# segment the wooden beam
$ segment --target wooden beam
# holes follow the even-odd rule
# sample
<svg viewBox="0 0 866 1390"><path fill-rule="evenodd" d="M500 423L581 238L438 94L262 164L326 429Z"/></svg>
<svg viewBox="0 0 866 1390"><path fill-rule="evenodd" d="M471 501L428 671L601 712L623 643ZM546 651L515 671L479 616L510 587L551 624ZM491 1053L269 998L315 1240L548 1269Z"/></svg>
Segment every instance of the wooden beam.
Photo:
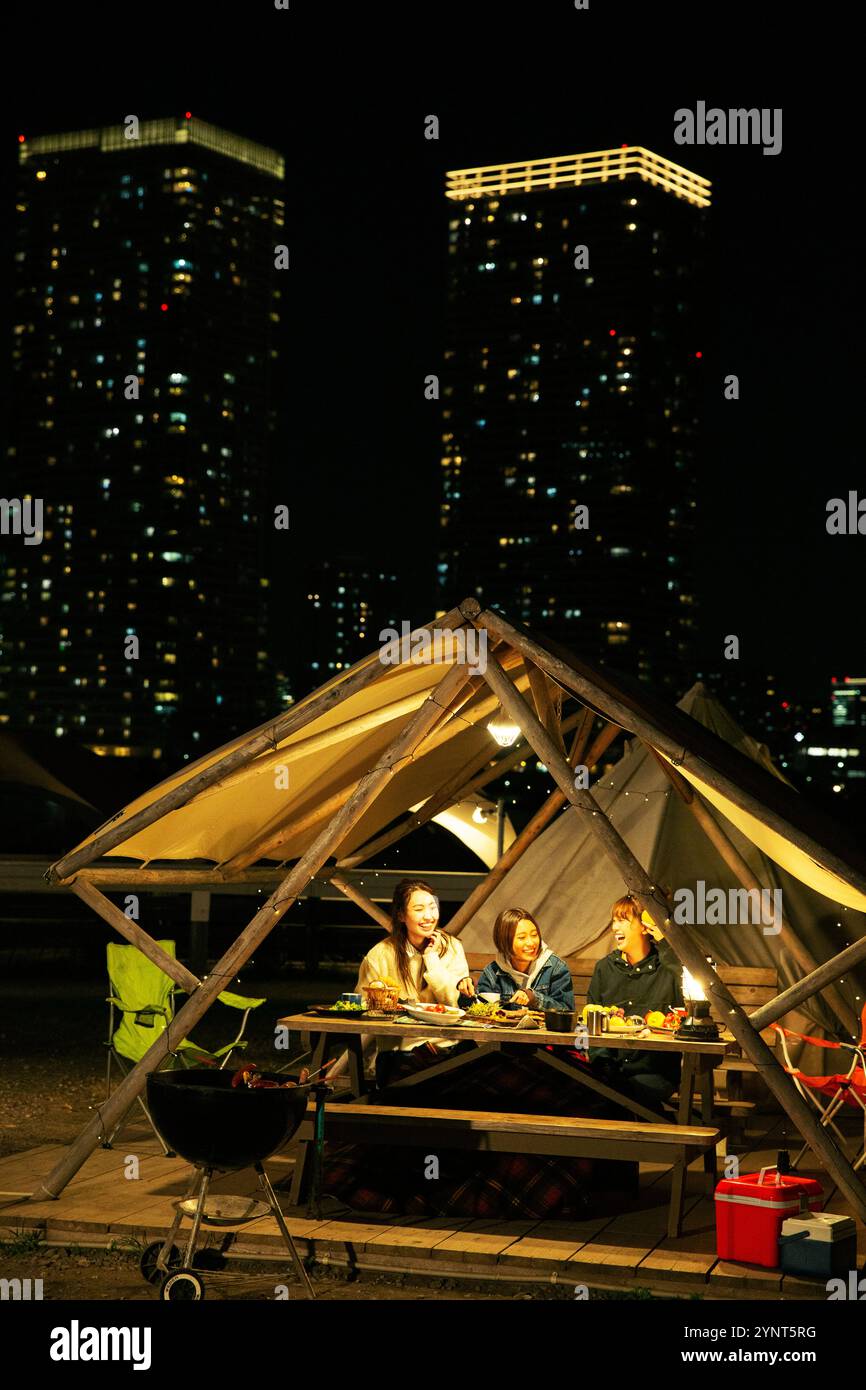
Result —
<svg viewBox="0 0 866 1390"><path fill-rule="evenodd" d="M850 970L866 959L866 936L863 936L823 965L817 967L809 974L769 1001L750 1016L751 1025L761 1031L819 991L824 990L829 983L839 980ZM855 1038L859 1038L859 1023L855 1021L855 1026L850 1030Z"/></svg>
<svg viewBox="0 0 866 1390"><path fill-rule="evenodd" d="M530 688L538 718L564 755L565 749L559 722L551 698L551 690L548 678L534 663L527 662L526 667L529 678Z"/></svg>
<svg viewBox="0 0 866 1390"><path fill-rule="evenodd" d="M687 781L649 743L645 744L724 862L745 889L761 893L762 887L749 866L703 799ZM808 974L817 970L817 963L783 914L780 928L785 934L785 945L799 966ZM834 1010L843 1026L853 1033L857 1031L857 1020L855 1014L832 982L825 990L827 1002ZM783 1010L775 1016L781 1018Z"/></svg>
<svg viewBox="0 0 866 1390"><path fill-rule="evenodd" d="M459 935L508 872L567 802L567 797L560 789L554 789L542 805L505 852L459 908L447 925L449 934ZM615 725L608 724L601 732L592 751L597 747L607 746L621 730ZM578 728L569 758L569 766L577 765L571 760L574 754L580 751L581 732Z"/></svg>
<svg viewBox="0 0 866 1390"><path fill-rule="evenodd" d="M239 746L193 776L172 787L126 820L115 818L90 840L51 866L49 873L53 880L66 879L116 846L125 842L160 818L186 804L200 792L223 780L238 768L245 765L292 733L326 713L346 699L382 677L384 670L377 652L354 665L336 685L330 684L267 724L252 732ZM431 624L429 628L453 629L462 626L466 620L456 608L445 617Z"/></svg>
<svg viewBox="0 0 866 1390"><path fill-rule="evenodd" d="M465 600L461 606L465 616L498 637L502 638L588 704L599 709L626 730L644 739L739 807L775 831L858 892L866 895L866 876L843 860L826 845L817 843L811 836L703 758L667 735L650 716L632 708L586 675L578 673L563 660L552 655L536 641L516 629L498 613L481 609L476 600Z"/></svg>
<svg viewBox="0 0 866 1390"><path fill-rule="evenodd" d="M56 1198L85 1161L105 1133L110 1134L143 1089L148 1077L191 1031L229 981L233 980L341 841L436 723L444 706L468 678L468 668L455 663L374 767L362 778L351 798L314 842L179 1011L169 1025L111 1095L33 1194L34 1201Z"/></svg>
<svg viewBox="0 0 866 1390"><path fill-rule="evenodd" d="M669 904L590 793L575 787L572 770L558 751L555 744L497 662L488 658L485 676L507 713L516 721L569 800L579 810L586 814L589 826L621 872L627 888L663 928L665 936L680 961L701 984L733 1034L810 1147L818 1155L859 1217L866 1221L866 1188L843 1153L841 1153L762 1038L686 929L672 920Z"/></svg>
<svg viewBox="0 0 866 1390"><path fill-rule="evenodd" d="M576 731L575 736L569 756L569 763L573 768L583 763L583 755L589 742L596 716L593 710L584 707L581 721Z"/></svg>
<svg viewBox="0 0 866 1390"><path fill-rule="evenodd" d="M190 994L200 986L200 980L178 960L170 955L147 933L98 890L93 884L79 877L70 886L72 891L127 940L136 947L161 970L177 983L182 990Z"/></svg>
<svg viewBox="0 0 866 1390"><path fill-rule="evenodd" d="M392 924L390 916L387 912L369 899L362 891L342 874L335 871L328 875L330 882L388 932L392 932Z"/></svg>
<svg viewBox="0 0 866 1390"><path fill-rule="evenodd" d="M221 883L233 889L243 885L261 888L275 885L282 876L279 867L275 864L269 867L249 869L235 876L230 876L217 866L196 870L167 867L161 868L87 866L78 872L73 879L60 881L59 888L71 887L73 883L87 882L111 891L140 888L174 890L203 889L219 892Z"/></svg>

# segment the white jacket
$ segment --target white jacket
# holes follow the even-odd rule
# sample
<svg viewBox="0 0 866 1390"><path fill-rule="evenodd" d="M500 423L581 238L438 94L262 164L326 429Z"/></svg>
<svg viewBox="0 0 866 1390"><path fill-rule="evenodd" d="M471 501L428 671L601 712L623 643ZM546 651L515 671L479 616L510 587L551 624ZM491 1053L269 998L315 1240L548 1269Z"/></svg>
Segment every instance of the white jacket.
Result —
<svg viewBox="0 0 866 1390"><path fill-rule="evenodd" d="M470 974L464 948L458 939L442 931L449 948L441 958L432 950L423 955L407 942L410 977L410 986L406 985L398 973L396 953L393 941L389 936L371 949L361 963L356 992L378 979L383 980L388 977L400 986L400 997L416 1002L434 1002L455 1006L458 1002L458 983ZM411 1037L398 1037L393 1035L377 1036L377 1044L382 1051L409 1050L421 1045L428 1040ZM452 1046L453 1042L433 1036L429 1040L441 1046Z"/></svg>

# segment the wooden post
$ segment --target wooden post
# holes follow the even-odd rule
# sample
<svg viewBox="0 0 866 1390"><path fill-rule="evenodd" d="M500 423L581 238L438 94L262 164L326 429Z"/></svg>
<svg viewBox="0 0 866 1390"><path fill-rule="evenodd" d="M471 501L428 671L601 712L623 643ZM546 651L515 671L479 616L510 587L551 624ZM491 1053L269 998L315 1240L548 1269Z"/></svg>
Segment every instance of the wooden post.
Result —
<svg viewBox="0 0 866 1390"><path fill-rule="evenodd" d="M147 933L106 897L92 884L78 877L70 886L71 890L111 926L135 946L160 969L178 984L183 991L191 993L199 987L201 981L178 960L171 956Z"/></svg>
<svg viewBox="0 0 866 1390"><path fill-rule="evenodd" d="M330 882L348 898L361 908L371 919L390 933L392 929L391 919L388 913L367 897L356 885L352 883L342 874L338 872L332 872L327 875Z"/></svg>
<svg viewBox="0 0 866 1390"><path fill-rule="evenodd" d="M459 908L447 925L448 932L456 936L460 933L518 860L567 802L567 797L560 789L551 792L546 800L505 852ZM602 745L605 735L609 744L620 731L617 725L607 724L593 747ZM574 741L569 759L569 765L574 767L573 756L581 751L581 730L579 729ZM597 759L598 753L587 766L592 766Z"/></svg>
<svg viewBox="0 0 866 1390"><path fill-rule="evenodd" d="M34 1201L56 1198L85 1161L105 1133L110 1133L147 1083L146 1078L191 1031L218 995L236 976L298 896L406 759L410 758L441 716L442 707L469 677L468 667L454 664L375 766L362 778L351 797L263 905L207 977L184 1004L170 1024L89 1123L33 1194Z"/></svg>
<svg viewBox="0 0 866 1390"><path fill-rule="evenodd" d="M678 958L703 986L708 996L715 1002L728 1027L761 1074L770 1089L814 1152L818 1155L844 1195L862 1220L866 1220L866 1188L843 1153L839 1150L768 1047L685 928L671 920L668 902L589 792L575 788L573 772L535 715L496 662L488 659L485 677L509 715L516 721L573 805L588 815L588 823L622 873L625 884L657 922L663 923L665 936Z"/></svg>
<svg viewBox="0 0 866 1390"><path fill-rule="evenodd" d="M195 972L199 977L206 973L209 950L209 926L211 906L211 893L207 891L193 890L190 895L190 935L189 958Z"/></svg>
<svg viewBox="0 0 866 1390"><path fill-rule="evenodd" d="M360 662L335 683L331 683L290 710L252 732L239 746L196 774L174 785L153 802L125 820L116 817L95 837L51 866L48 874L53 881L65 879L165 815L190 801L200 792L222 780L239 767L245 765L299 728L303 727L381 677L384 670L377 652ZM456 608L445 617L427 626L431 628L452 629L463 625L466 620Z"/></svg>
<svg viewBox="0 0 866 1390"><path fill-rule="evenodd" d="M796 846L859 893L866 895L866 875L845 862L827 844L820 844L745 788L661 730L651 716L623 702L606 681L603 685L599 677L580 674L560 658L553 656L535 640L516 629L500 615L489 610L481 611L476 600L467 600L460 606L466 617L508 642L590 706L597 707L608 717L632 733L645 739L743 810L752 815Z"/></svg>
<svg viewBox="0 0 866 1390"><path fill-rule="evenodd" d="M762 890L750 867L698 793L651 745L645 743L683 801L725 863L744 888L760 894ZM785 935L785 944L800 967L809 974L818 968L816 962L783 914L781 928ZM844 1026L851 1032L858 1031L855 1015L835 986L831 984L825 990L827 1000ZM754 1015L750 1015L754 1026Z"/></svg>

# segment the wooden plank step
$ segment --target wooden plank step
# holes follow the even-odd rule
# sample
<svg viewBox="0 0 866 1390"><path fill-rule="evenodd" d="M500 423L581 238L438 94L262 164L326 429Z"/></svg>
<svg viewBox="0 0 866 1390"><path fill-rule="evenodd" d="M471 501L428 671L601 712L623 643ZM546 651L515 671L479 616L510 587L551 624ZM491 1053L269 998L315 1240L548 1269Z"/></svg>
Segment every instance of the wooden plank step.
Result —
<svg viewBox="0 0 866 1390"><path fill-rule="evenodd" d="M473 1220L465 1227L437 1244L431 1251L433 1259L456 1259L463 1263L483 1264L494 1263L512 1245L535 1229L539 1223L535 1221L501 1221Z"/></svg>
<svg viewBox="0 0 866 1390"><path fill-rule="evenodd" d="M566 1265L585 1245L598 1238L610 1221L610 1217L597 1217L575 1222L542 1222L533 1233L517 1240L500 1255L500 1262L506 1270L524 1268L554 1270Z"/></svg>
<svg viewBox="0 0 866 1390"><path fill-rule="evenodd" d="M681 1237L676 1239L664 1238L641 1263L638 1275L651 1274L654 1279L674 1280L678 1283L691 1281L704 1284L717 1260L714 1204L712 1200L704 1198L691 1207L684 1217Z"/></svg>
<svg viewBox="0 0 866 1390"><path fill-rule="evenodd" d="M453 1235L467 1228L471 1223L471 1218L448 1217L415 1219L402 1226L392 1226L373 1235L367 1240L367 1249L383 1255L410 1256L414 1259L429 1259L436 1247Z"/></svg>

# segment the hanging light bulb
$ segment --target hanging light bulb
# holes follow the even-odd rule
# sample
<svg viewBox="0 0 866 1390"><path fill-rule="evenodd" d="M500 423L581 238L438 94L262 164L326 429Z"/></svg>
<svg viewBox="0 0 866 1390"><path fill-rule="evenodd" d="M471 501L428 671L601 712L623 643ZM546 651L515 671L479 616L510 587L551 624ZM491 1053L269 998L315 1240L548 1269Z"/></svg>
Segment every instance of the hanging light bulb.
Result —
<svg viewBox="0 0 866 1390"><path fill-rule="evenodd" d="M472 820L477 824L482 825L486 824L488 820L488 816L484 808L479 805L475 807L472 813Z"/></svg>
<svg viewBox="0 0 866 1390"><path fill-rule="evenodd" d="M500 746L509 747L513 745L521 733L521 728L500 708L497 712L485 726Z"/></svg>

